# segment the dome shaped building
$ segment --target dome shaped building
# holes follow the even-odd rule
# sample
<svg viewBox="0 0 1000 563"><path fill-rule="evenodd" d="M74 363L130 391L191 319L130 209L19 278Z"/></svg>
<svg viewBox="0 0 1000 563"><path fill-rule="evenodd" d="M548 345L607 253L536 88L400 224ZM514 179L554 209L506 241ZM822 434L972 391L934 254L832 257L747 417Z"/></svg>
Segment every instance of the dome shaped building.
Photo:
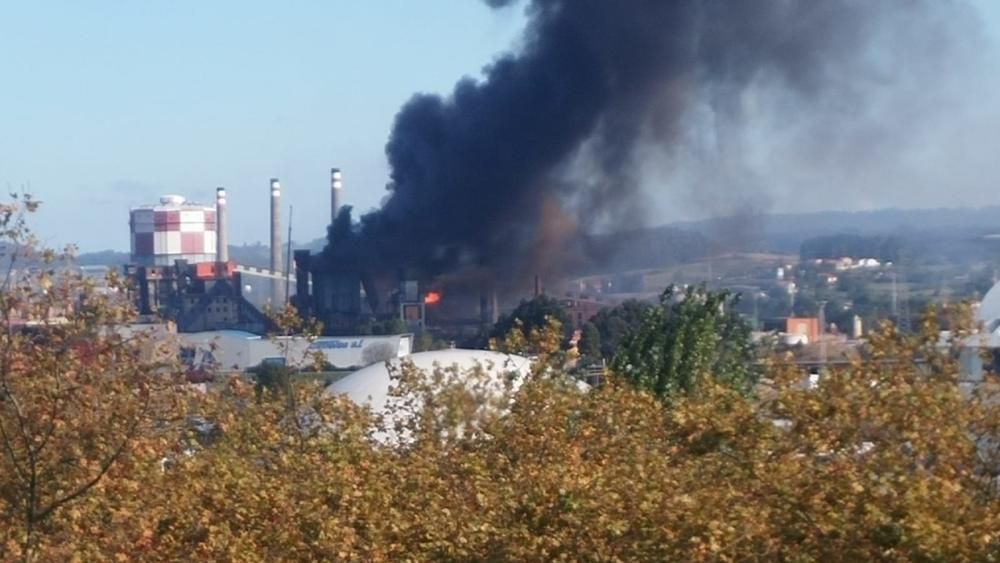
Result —
<svg viewBox="0 0 1000 563"><path fill-rule="evenodd" d="M960 379L965 385L982 383L984 373L988 371L996 373L1000 365L1000 283L997 283L988 291L979 304L975 314L975 321L981 325L981 330L967 337L960 343L959 358L961 369ZM942 341L947 342L951 337L950 332L945 331L942 335Z"/></svg>
<svg viewBox="0 0 1000 563"><path fill-rule="evenodd" d="M449 349L445 350L414 353L404 359L412 363L416 369L428 372L437 368L444 369L455 369L460 374L480 367L490 379L490 384L496 386L498 391L503 388L505 380L512 379L515 389L529 375L531 368L530 360L522 356L482 350ZM325 393L346 395L355 404L368 406L376 414L384 413L388 404L390 390L394 383L391 370L398 370L402 364L403 359L393 359L386 362L380 362L361 369L329 385Z"/></svg>
<svg viewBox="0 0 1000 563"><path fill-rule="evenodd" d="M985 331L990 332L995 332L1000 326L1000 283L997 283L989 290L983 298L976 312L976 320L982 323Z"/></svg>
<svg viewBox="0 0 1000 563"><path fill-rule="evenodd" d="M518 355L481 350L450 349L438 351L416 353L401 359L394 359L365 367L329 385L324 392L331 394L342 394L356 404L369 407L374 415L386 416L385 425L374 433L374 439L384 444L395 444L408 441L405 430L401 436L393 428L405 415L394 409L394 405L406 404L406 398L399 404L391 393L396 382L392 376L406 362L428 375L436 370L446 370L445 376L451 383L462 382L479 397L499 400L496 405L503 404L505 400L514 398L513 393L517 391L532 372L532 360ZM591 388L583 382L572 380L567 384L581 392L585 392Z"/></svg>

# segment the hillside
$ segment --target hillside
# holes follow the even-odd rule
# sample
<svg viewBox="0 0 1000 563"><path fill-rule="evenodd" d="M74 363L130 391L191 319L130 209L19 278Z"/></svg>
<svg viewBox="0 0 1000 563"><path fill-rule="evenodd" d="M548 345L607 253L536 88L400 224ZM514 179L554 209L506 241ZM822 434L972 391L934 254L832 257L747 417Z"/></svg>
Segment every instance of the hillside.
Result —
<svg viewBox="0 0 1000 563"><path fill-rule="evenodd" d="M586 258L578 267L579 273L602 271L618 271L683 263L721 252L761 251L798 254L803 242L813 237L838 234L877 235L894 235L911 248L916 247L928 258L954 262L1000 255L1000 243L991 244L983 239L983 235L1000 232L1000 205L978 208L893 209L859 212L833 211L810 213L738 216L672 223L667 225L639 228L608 235L581 236L572 251ZM267 245L257 243L230 246L231 259L249 266L268 267L269 254ZM78 261L83 265L119 265L127 263L128 252L108 251L81 254ZM296 244L292 247L319 250L326 243L324 238Z"/></svg>

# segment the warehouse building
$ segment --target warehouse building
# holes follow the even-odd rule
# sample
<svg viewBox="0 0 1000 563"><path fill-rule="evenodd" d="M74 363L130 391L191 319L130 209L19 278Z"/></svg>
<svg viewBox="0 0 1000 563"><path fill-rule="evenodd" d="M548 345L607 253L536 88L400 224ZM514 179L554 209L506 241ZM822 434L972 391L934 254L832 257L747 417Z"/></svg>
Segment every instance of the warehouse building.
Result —
<svg viewBox="0 0 1000 563"><path fill-rule="evenodd" d="M372 364L410 356L413 338L410 334L386 336L324 337L312 341L300 336L269 338L239 330L223 330L183 334L179 335L182 358L189 366L207 371L244 372L261 364L274 363L298 369L307 369L313 366L316 355L320 354L325 363L325 369L334 370L358 369Z"/></svg>

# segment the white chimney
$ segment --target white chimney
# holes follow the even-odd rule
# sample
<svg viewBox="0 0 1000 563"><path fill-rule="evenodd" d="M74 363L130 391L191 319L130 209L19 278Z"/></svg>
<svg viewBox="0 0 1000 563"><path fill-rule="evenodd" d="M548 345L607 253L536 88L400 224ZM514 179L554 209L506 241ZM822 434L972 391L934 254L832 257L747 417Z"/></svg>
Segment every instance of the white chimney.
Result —
<svg viewBox="0 0 1000 563"><path fill-rule="evenodd" d="M270 181L270 243L270 268L272 272L277 274L283 272L281 225L280 220L281 190L280 181L273 177ZM282 303L281 284L272 278L272 306L277 307Z"/></svg>
<svg viewBox="0 0 1000 563"><path fill-rule="evenodd" d="M339 168L331 168L331 224L335 221L341 207L342 195L342 176Z"/></svg>
<svg viewBox="0 0 1000 563"><path fill-rule="evenodd" d="M216 191L216 261L222 263L226 263L230 260L228 256L227 207L226 192L224 187L218 187Z"/></svg>

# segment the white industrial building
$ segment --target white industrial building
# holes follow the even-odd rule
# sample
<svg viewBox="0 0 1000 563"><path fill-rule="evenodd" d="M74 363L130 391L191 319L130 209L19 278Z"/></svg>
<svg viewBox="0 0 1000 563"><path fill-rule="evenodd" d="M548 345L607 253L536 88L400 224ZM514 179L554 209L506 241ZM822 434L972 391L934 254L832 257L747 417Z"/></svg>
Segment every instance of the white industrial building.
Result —
<svg viewBox="0 0 1000 563"><path fill-rule="evenodd" d="M471 378L469 384L495 398L502 399L510 392L516 391L531 373L531 361L523 356L480 350L449 349L414 354L405 359L415 368L429 375L437 369L446 370L460 378L467 376L474 370L480 370L487 379ZM394 444L408 441L407 430L399 434L396 426L406 414L391 407L404 404L417 405L409 402L412 397L403 398L403 403L397 403L390 394L394 385L393 374L402 366L402 360L397 359L389 362L380 362L357 371L329 385L325 393L343 395L356 404L370 408L373 414L387 417L386 424L372 434L375 439L384 444Z"/></svg>
<svg viewBox="0 0 1000 563"><path fill-rule="evenodd" d="M355 369L392 359L402 358L410 355L412 350L412 334L384 336L322 337L312 341L299 336L270 338L235 330L223 330L178 334L181 350L185 360L194 367L215 368L222 372L243 371L267 362L279 363L295 368L306 368L313 365L316 352L320 352L332 369L342 370Z"/></svg>
<svg viewBox="0 0 1000 563"><path fill-rule="evenodd" d="M510 378L516 388L530 372L531 367L530 360L522 356L482 350L449 349L412 354L406 360L419 370L430 372L436 368L447 369L454 369L461 373L481 367L494 384L500 386L505 379ZM389 392L393 383L390 369L399 369L401 361L397 359L390 362L380 362L361 369L333 383L325 389L329 394L344 394L356 404L369 406L376 413L383 411L387 404Z"/></svg>
<svg viewBox="0 0 1000 563"><path fill-rule="evenodd" d="M975 321L980 325L978 332L966 338L962 343L959 350L961 367L961 378L963 383L974 385L982 382L986 371L997 371L1000 367L1000 283L993 286L986 294L976 309ZM944 342L951 335L947 332L942 335Z"/></svg>
<svg viewBox="0 0 1000 563"><path fill-rule="evenodd" d="M989 366L985 365L984 358L992 357L995 365L1000 358L1000 284L996 284L986 294L976 310L976 321L981 325L978 333L969 337L963 342L960 352L960 358L963 381L971 383L977 383L983 380L984 372ZM993 369L999 366L993 365Z"/></svg>

